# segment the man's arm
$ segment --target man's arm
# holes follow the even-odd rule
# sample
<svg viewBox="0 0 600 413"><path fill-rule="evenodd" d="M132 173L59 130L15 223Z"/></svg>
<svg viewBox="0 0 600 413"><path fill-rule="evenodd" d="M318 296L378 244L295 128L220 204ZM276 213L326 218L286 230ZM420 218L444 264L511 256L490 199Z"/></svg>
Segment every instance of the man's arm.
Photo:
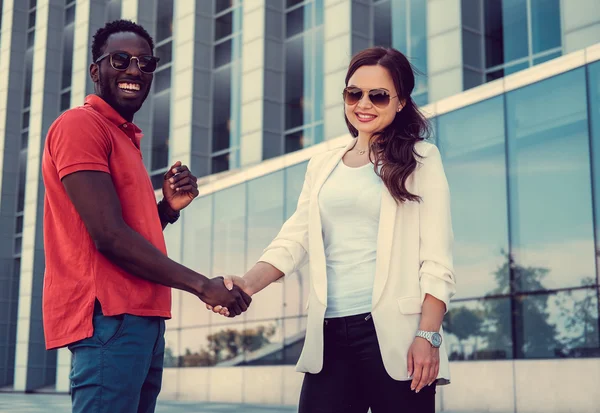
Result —
<svg viewBox="0 0 600 413"><path fill-rule="evenodd" d="M221 277L210 279L187 268L170 259L139 234L126 224L122 217L121 205L117 195L110 175L104 172L90 171L82 171L65 176L62 181L67 193L84 223L99 252L115 264L130 273L146 280L187 291L197 296L206 303L216 305L225 302L234 309L232 313L239 315L248 308L251 298L238 288L230 292L225 288Z"/></svg>

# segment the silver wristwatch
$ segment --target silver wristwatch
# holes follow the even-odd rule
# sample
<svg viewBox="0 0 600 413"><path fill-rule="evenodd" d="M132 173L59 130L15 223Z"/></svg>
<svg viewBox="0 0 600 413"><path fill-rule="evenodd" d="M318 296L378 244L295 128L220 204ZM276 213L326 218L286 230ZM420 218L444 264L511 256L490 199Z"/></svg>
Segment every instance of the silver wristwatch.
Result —
<svg viewBox="0 0 600 413"><path fill-rule="evenodd" d="M432 347L437 348L441 347L442 341L442 335L437 332L433 332L421 330L416 331L416 337L420 337L425 339L430 343Z"/></svg>

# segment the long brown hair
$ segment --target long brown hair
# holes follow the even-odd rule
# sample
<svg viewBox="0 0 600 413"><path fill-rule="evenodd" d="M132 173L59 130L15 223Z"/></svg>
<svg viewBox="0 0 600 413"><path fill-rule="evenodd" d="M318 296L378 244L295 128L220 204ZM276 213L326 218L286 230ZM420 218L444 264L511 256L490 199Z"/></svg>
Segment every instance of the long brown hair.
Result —
<svg viewBox="0 0 600 413"><path fill-rule="evenodd" d="M352 75L361 67L379 65L387 69L394 83L398 96L399 101L405 101L405 106L396 115L392 123L383 130L372 135L369 144L369 150L373 154L375 171L383 181L391 195L400 203L408 201L420 201L420 197L409 192L406 188L406 180L416 168L418 155L415 151L414 147L416 143L429 137L431 133L431 125L419 110L410 96L415 84L415 79L412 65L402 53L392 48L373 47L364 50L355 55L350 63L345 81L346 87ZM353 137L357 138L358 132L345 116L347 126Z"/></svg>

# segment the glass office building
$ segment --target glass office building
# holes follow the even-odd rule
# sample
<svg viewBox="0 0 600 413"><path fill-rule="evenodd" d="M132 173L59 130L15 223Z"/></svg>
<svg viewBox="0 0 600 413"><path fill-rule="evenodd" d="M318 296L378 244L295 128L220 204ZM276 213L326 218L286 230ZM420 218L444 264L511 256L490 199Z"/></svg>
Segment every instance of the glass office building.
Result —
<svg viewBox="0 0 600 413"><path fill-rule="evenodd" d="M122 17L140 22L155 38L161 61L150 96L134 121L146 132L142 148L148 171L157 188L166 167L176 160L184 161L200 179L200 196L165 233L170 257L205 275L242 274L249 269L295 208L309 158L315 154L344 144L349 138L342 116L341 92L348 63L353 53L371 45L394 46L405 53L420 73L413 96L431 120L451 188L458 292L445 319L445 341L451 360L452 385L437 390L439 411L595 412L600 401L596 388L600 365L600 337L598 268L600 197L600 6L593 0L0 0L0 383L0 391L69 391L70 351L44 351L40 304L44 269L42 221L43 191L39 167L45 134L53 120L66 109L80 104L94 90L88 75L91 35L108 20ZM302 377L293 367L303 346L309 285L308 272L303 270L257 294L246 314L231 320L209 313L195 296L173 290L173 319L167 323L165 369L162 397L212 401L297 404Z"/></svg>

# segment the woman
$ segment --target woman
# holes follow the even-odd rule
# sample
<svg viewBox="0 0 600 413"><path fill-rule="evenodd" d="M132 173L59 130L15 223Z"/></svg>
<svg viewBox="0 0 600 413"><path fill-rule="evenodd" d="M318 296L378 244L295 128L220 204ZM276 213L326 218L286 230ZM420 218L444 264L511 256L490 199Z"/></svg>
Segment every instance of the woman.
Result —
<svg viewBox="0 0 600 413"><path fill-rule="evenodd" d="M234 283L251 295L309 262L311 283L305 344L296 369L305 374L300 400L299 413L329 412L360 413L402 412L435 412L435 384L449 384L448 358L442 342L442 320L455 289L452 259L452 235L448 187L438 148L424 141L430 127L410 97L414 84L413 70L407 59L398 50L375 47L359 52L350 63L343 92L346 123L354 139L345 147L317 155L309 163L297 208L255 266L243 276L225 279L229 289ZM227 309L217 306L212 311L229 316Z"/></svg>

